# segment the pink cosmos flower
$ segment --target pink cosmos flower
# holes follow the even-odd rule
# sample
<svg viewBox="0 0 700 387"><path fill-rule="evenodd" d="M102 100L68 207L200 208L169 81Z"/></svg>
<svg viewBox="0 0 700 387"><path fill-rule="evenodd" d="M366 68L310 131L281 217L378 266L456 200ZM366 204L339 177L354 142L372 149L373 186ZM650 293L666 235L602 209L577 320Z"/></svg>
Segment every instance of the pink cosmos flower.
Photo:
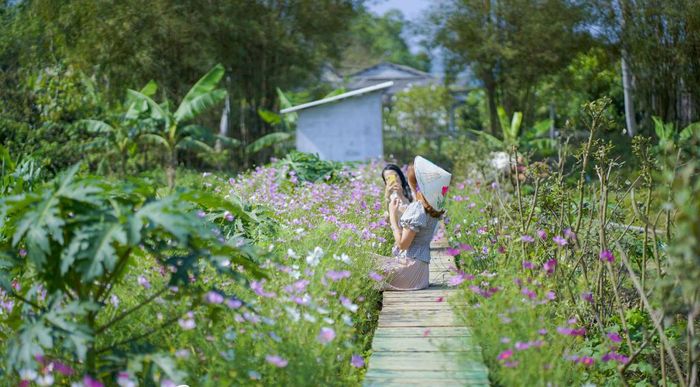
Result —
<svg viewBox="0 0 700 387"><path fill-rule="evenodd" d="M568 243L568 241L564 238L561 236L558 235L552 238L552 239L557 245L562 246L562 247L567 245Z"/></svg>
<svg viewBox="0 0 700 387"><path fill-rule="evenodd" d="M586 366L590 366L594 364L595 360L595 359L589 356L584 356L578 359L578 363L582 364Z"/></svg>
<svg viewBox="0 0 700 387"><path fill-rule="evenodd" d="M601 261L608 262L614 262L615 258L612 252L608 250L604 250L602 251L601 251L599 256Z"/></svg>
<svg viewBox="0 0 700 387"><path fill-rule="evenodd" d="M544 263L543 267L544 271L548 274L550 274L554 273L555 268L557 264L557 260L554 258L552 258L550 259Z"/></svg>
<svg viewBox="0 0 700 387"><path fill-rule="evenodd" d="M470 252L474 251L474 249L471 245L462 243L459 244L459 249L463 251Z"/></svg>
<svg viewBox="0 0 700 387"><path fill-rule="evenodd" d="M289 361L277 355L267 355L266 357L266 361L271 364L279 368L283 368L287 366Z"/></svg>
<svg viewBox="0 0 700 387"><path fill-rule="evenodd" d="M335 332L332 328L328 327L322 327L318 336L317 335L317 339L320 343L325 344L329 343L329 342L333 341L336 336Z"/></svg>
<svg viewBox="0 0 700 387"><path fill-rule="evenodd" d="M455 248L449 247L451 248L447 248L445 251L446 254L454 257L455 256L459 255L461 251L457 248Z"/></svg>
<svg viewBox="0 0 700 387"><path fill-rule="evenodd" d="M536 232L538 237L542 240L546 240L547 236L547 234L544 230L540 229L539 228Z"/></svg>
<svg viewBox="0 0 700 387"><path fill-rule="evenodd" d="M104 387L103 383L102 383L96 379L94 379L90 376L89 375L85 375L82 381L84 386L87 387Z"/></svg>
<svg viewBox="0 0 700 387"><path fill-rule="evenodd" d="M350 362L352 366L356 368L360 368L364 367L365 363L365 362L362 356L353 354L355 355L352 355L351 360Z"/></svg>
<svg viewBox="0 0 700 387"><path fill-rule="evenodd" d="M622 341L622 340L619 334L615 332L609 332L608 334L607 332L607 336L612 342L619 343Z"/></svg>
<svg viewBox="0 0 700 387"><path fill-rule="evenodd" d="M537 294L533 291L529 289L526 287L524 287L521 291L522 294L531 299L533 299L537 297Z"/></svg>
<svg viewBox="0 0 700 387"><path fill-rule="evenodd" d="M498 360L503 361L508 359L512 357L513 355L513 351L512 349L509 349L502 351L497 357Z"/></svg>
<svg viewBox="0 0 700 387"><path fill-rule="evenodd" d="M463 271L459 271L458 273L451 277L448 281L448 286L453 286L451 287L457 286L464 282L467 278L467 276Z"/></svg>

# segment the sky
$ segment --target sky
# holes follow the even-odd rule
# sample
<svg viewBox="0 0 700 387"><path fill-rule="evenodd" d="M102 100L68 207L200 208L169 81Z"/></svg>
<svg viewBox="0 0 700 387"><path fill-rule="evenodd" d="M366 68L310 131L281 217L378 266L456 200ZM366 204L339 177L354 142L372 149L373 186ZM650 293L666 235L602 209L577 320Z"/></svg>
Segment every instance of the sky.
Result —
<svg viewBox="0 0 700 387"><path fill-rule="evenodd" d="M435 2L435 0L371 0L366 3L369 10L380 15L391 9L397 9L401 10L406 18L411 21L417 20L430 6L430 4Z"/></svg>

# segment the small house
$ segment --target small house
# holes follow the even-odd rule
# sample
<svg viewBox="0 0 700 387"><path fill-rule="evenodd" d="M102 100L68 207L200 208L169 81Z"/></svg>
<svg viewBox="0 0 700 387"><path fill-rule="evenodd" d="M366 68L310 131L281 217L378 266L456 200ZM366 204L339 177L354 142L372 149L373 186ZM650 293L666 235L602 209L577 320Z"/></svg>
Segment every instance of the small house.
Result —
<svg viewBox="0 0 700 387"><path fill-rule="evenodd" d="M366 161L373 158L383 157L382 127L382 93L392 87L394 82L385 82L330 97L281 110L281 114L297 113L296 147L298 151L318 154L321 159L336 161Z"/></svg>

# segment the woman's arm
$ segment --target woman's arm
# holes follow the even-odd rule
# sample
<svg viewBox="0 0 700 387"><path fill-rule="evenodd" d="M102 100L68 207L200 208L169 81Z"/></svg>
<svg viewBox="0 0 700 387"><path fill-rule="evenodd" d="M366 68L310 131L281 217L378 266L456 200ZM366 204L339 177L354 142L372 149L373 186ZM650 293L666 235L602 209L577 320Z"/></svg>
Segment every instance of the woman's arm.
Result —
<svg viewBox="0 0 700 387"><path fill-rule="evenodd" d="M398 207L399 203L399 198L393 200L390 204L390 224L395 241L395 244L402 250L406 250L411 244L416 234L416 232L408 228L403 229L399 226L398 221L400 218Z"/></svg>

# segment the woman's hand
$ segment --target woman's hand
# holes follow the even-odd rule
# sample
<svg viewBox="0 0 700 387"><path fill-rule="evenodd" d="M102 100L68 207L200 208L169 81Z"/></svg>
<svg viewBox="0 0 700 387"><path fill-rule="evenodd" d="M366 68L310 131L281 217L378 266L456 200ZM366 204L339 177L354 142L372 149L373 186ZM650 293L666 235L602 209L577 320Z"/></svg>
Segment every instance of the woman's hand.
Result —
<svg viewBox="0 0 700 387"><path fill-rule="evenodd" d="M390 202L389 209L390 219L397 221L398 219L400 201L399 198L395 198Z"/></svg>

